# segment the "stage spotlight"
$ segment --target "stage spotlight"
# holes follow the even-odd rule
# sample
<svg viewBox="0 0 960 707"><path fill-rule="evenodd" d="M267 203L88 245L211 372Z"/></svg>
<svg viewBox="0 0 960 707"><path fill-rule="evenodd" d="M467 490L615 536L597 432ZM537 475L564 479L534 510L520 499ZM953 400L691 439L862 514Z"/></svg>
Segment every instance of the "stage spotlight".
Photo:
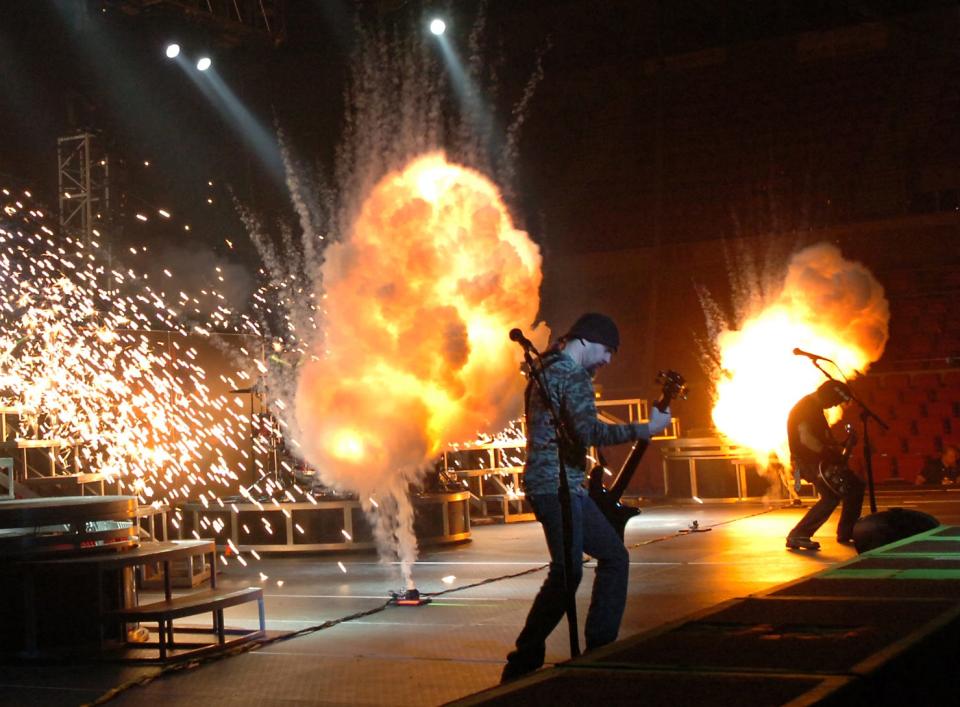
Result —
<svg viewBox="0 0 960 707"><path fill-rule="evenodd" d="M176 43L172 43L166 46L165 54L168 58L173 59L177 57L180 53L180 46Z"/></svg>
<svg viewBox="0 0 960 707"><path fill-rule="evenodd" d="M205 56L200 58L197 62L196 67L199 71L206 71L210 68L212 64L212 60L208 57Z"/></svg>
<svg viewBox="0 0 960 707"><path fill-rule="evenodd" d="M446 24L442 19L436 18L430 22L429 27L430 30L434 35L439 36L443 35L446 29Z"/></svg>

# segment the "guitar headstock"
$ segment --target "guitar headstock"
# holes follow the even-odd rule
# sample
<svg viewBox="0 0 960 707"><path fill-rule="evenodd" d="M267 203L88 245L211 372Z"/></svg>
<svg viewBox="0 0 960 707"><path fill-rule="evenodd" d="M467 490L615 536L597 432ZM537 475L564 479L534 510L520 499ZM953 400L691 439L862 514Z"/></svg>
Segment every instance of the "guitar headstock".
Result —
<svg viewBox="0 0 960 707"><path fill-rule="evenodd" d="M658 371L656 382L662 386L661 398L654 405L663 412L667 409L673 399L686 399L687 395L687 389L685 379L680 373L669 369L664 371Z"/></svg>

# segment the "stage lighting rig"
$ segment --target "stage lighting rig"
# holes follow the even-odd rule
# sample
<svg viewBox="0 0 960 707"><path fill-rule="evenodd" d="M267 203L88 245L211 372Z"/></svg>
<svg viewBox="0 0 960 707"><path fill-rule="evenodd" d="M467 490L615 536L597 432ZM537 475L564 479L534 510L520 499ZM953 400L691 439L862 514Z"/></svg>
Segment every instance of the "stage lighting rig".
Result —
<svg viewBox="0 0 960 707"><path fill-rule="evenodd" d="M280 46L286 40L287 8L288 0L244 0L240 2L224 0L99 0L105 12L108 6L118 10L128 17L140 16L150 21L189 23L214 34L220 43L231 46L255 42L266 42L274 46Z"/></svg>
<svg viewBox="0 0 960 707"><path fill-rule="evenodd" d="M203 72L208 70L212 65L212 61L208 56L203 56L196 62L196 67L199 71Z"/></svg>
<svg viewBox="0 0 960 707"><path fill-rule="evenodd" d="M180 53L181 49L179 44L175 43L171 43L166 46L165 53L167 58L172 59L176 58Z"/></svg>
<svg viewBox="0 0 960 707"><path fill-rule="evenodd" d="M445 33L446 29L446 24L443 19L438 18L434 18L429 25L429 29L431 33L437 36L441 36Z"/></svg>

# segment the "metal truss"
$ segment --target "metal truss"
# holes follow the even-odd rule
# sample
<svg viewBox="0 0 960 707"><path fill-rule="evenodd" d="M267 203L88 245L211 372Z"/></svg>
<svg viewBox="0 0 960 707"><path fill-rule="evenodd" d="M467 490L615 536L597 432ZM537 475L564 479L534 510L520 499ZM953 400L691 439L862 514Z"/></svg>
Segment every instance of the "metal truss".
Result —
<svg viewBox="0 0 960 707"><path fill-rule="evenodd" d="M109 175L109 161L94 133L84 131L73 135L58 138L59 209L61 230L88 241L93 237L96 224L109 221L110 198Z"/></svg>
<svg viewBox="0 0 960 707"><path fill-rule="evenodd" d="M185 15L190 19L201 23L218 32L224 40L230 43L239 43L242 39L253 36L267 38L275 44L281 43L286 35L286 0L103 0L106 4L114 6L128 14L135 15L145 12L170 12Z"/></svg>

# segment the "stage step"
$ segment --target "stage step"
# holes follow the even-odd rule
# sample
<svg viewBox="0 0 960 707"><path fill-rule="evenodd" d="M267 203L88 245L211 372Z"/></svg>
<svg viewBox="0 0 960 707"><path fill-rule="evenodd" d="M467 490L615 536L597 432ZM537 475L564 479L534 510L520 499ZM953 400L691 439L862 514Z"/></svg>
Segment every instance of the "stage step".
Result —
<svg viewBox="0 0 960 707"><path fill-rule="evenodd" d="M263 601L262 588L248 587L243 589L233 590L219 589L196 592L174 598L168 601L161 601L143 605L118 609L108 612L109 616L131 622L140 621L154 621L160 619L170 619L199 614L245 603L251 601L256 601L262 606Z"/></svg>
<svg viewBox="0 0 960 707"><path fill-rule="evenodd" d="M265 636L265 613L262 589L253 587L238 589L213 589L189 594L149 604L116 609L105 613L103 617L105 621L121 621L126 623L157 622L157 641L143 644L130 644L132 648L158 648L160 662L165 662L172 651L180 649L176 655L171 657L177 659L222 649L229 646ZM252 601L258 602L259 626L258 630L228 629L224 627L223 609ZM173 619L203 614L209 612L212 616L212 626L211 630L174 626ZM177 637L186 634L210 634L216 637L214 641L192 642L178 641ZM227 640L228 635L235 637Z"/></svg>
<svg viewBox="0 0 960 707"><path fill-rule="evenodd" d="M105 475L98 473L77 473L46 476L32 477L16 482L18 486L26 487L40 495L46 497L95 495L104 496Z"/></svg>

